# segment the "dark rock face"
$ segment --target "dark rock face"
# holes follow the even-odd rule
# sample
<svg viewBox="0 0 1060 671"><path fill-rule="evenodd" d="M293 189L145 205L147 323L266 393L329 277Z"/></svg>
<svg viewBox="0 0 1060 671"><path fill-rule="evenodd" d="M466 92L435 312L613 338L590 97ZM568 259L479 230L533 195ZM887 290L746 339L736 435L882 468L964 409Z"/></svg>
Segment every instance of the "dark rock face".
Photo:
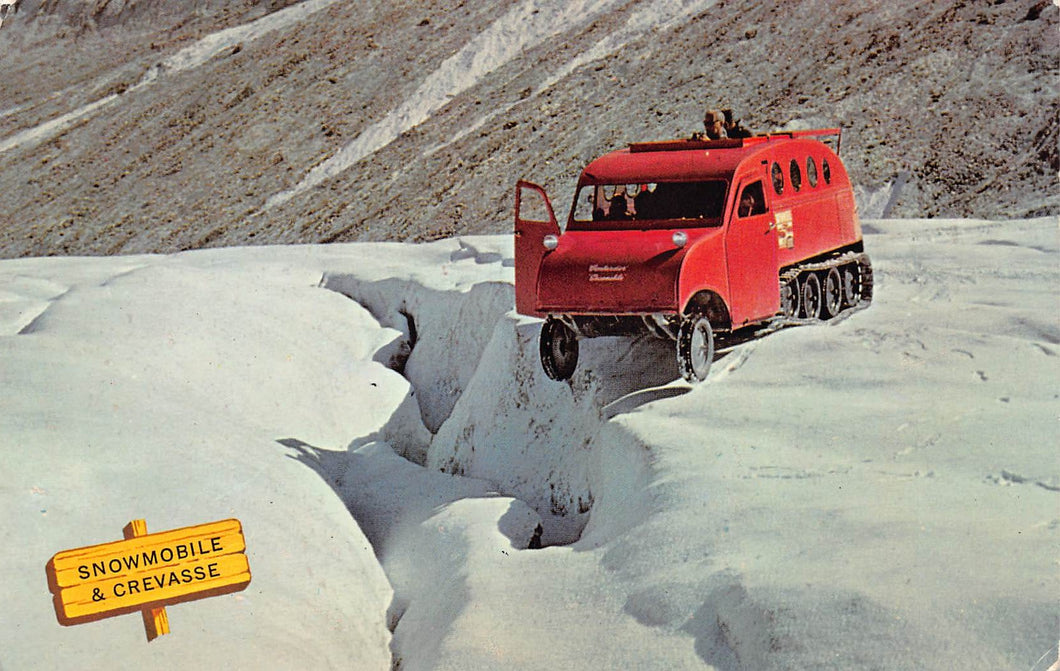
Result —
<svg viewBox="0 0 1060 671"><path fill-rule="evenodd" d="M877 4L721 2L668 18L646 0L616 12L607 2L551 20L567 4L520 14L521 3L327 2L323 0L198 0L178 3L159 0L26 0L0 31L0 256L172 251L205 246L395 239L410 240L510 231L513 183L521 176L547 185L562 217L572 196L573 179L585 161L630 142L683 136L698 128L704 106L732 107L744 125L760 132L788 125L843 127L842 155L856 184L872 190L890 181L904 184L888 206L889 216L1013 218L1060 213L1057 98L1059 38L1057 8L1049 3L914 1ZM307 188L298 187L314 167L326 173ZM535 37L511 50L523 31Z"/></svg>

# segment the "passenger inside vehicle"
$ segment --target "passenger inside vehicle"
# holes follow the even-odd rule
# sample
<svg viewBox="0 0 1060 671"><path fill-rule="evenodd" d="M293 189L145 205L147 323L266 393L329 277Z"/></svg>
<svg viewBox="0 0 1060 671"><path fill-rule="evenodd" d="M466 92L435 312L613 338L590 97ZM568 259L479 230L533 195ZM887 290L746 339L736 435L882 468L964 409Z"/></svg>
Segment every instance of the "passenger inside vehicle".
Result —
<svg viewBox="0 0 1060 671"><path fill-rule="evenodd" d="M654 191L648 188L644 188L634 197L635 218L648 220L654 218Z"/></svg>
<svg viewBox="0 0 1060 671"><path fill-rule="evenodd" d="M586 185L583 192L577 197L574 222L615 222L683 220L699 220L708 225L719 225L726 198L727 184L719 179L700 182L641 183L625 185Z"/></svg>
<svg viewBox="0 0 1060 671"><path fill-rule="evenodd" d="M632 218L628 206L628 202L624 193L616 193L610 201L608 216L608 220L624 220Z"/></svg>
<svg viewBox="0 0 1060 671"><path fill-rule="evenodd" d="M737 214L741 218L765 213L767 211L765 205L763 188L760 180L745 187L741 194Z"/></svg>

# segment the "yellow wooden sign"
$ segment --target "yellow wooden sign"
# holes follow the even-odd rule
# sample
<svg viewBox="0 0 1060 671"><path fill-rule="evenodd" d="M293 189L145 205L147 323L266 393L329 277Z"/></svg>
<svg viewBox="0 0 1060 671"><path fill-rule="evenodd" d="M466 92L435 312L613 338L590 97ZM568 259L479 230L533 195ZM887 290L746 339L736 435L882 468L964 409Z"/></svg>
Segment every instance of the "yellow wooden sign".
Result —
<svg viewBox="0 0 1060 671"><path fill-rule="evenodd" d="M169 630L163 606L243 590L251 579L241 524L236 518L146 535L146 524L141 520L133 521L125 530L125 539L56 553L47 564L47 576L59 622L65 626L143 610L149 639ZM156 630L152 636L149 612Z"/></svg>

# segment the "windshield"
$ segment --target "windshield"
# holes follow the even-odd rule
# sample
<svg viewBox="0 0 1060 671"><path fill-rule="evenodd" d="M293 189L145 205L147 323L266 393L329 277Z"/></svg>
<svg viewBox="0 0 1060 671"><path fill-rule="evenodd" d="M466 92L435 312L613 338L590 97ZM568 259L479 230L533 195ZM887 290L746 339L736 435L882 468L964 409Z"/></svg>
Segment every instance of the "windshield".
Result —
<svg viewBox="0 0 1060 671"><path fill-rule="evenodd" d="M662 228L673 226L675 221L681 226L717 226L721 224L727 185L722 179L698 182L639 183L615 185L584 185L579 191L576 198L571 227L575 229Z"/></svg>

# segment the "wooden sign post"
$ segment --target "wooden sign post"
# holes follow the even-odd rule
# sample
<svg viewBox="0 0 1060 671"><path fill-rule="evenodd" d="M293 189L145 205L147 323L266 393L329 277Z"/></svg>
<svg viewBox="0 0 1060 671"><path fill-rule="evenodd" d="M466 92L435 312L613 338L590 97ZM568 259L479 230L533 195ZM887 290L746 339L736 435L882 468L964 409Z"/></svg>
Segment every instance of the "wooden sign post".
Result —
<svg viewBox="0 0 1060 671"><path fill-rule="evenodd" d="M243 590L249 585L251 577L241 524L236 518L212 523L151 534L147 533L145 520L133 520L124 529L124 540L59 552L48 562L46 570L58 621L64 626L79 624L117 615L141 611L149 641L169 632L168 617L164 606Z"/></svg>
<svg viewBox="0 0 1060 671"><path fill-rule="evenodd" d="M169 630L168 616L164 607L142 609L142 614L147 638L149 642L161 635L168 634ZM147 535L147 529L146 520L142 519L131 520L123 529L124 538L128 540Z"/></svg>

